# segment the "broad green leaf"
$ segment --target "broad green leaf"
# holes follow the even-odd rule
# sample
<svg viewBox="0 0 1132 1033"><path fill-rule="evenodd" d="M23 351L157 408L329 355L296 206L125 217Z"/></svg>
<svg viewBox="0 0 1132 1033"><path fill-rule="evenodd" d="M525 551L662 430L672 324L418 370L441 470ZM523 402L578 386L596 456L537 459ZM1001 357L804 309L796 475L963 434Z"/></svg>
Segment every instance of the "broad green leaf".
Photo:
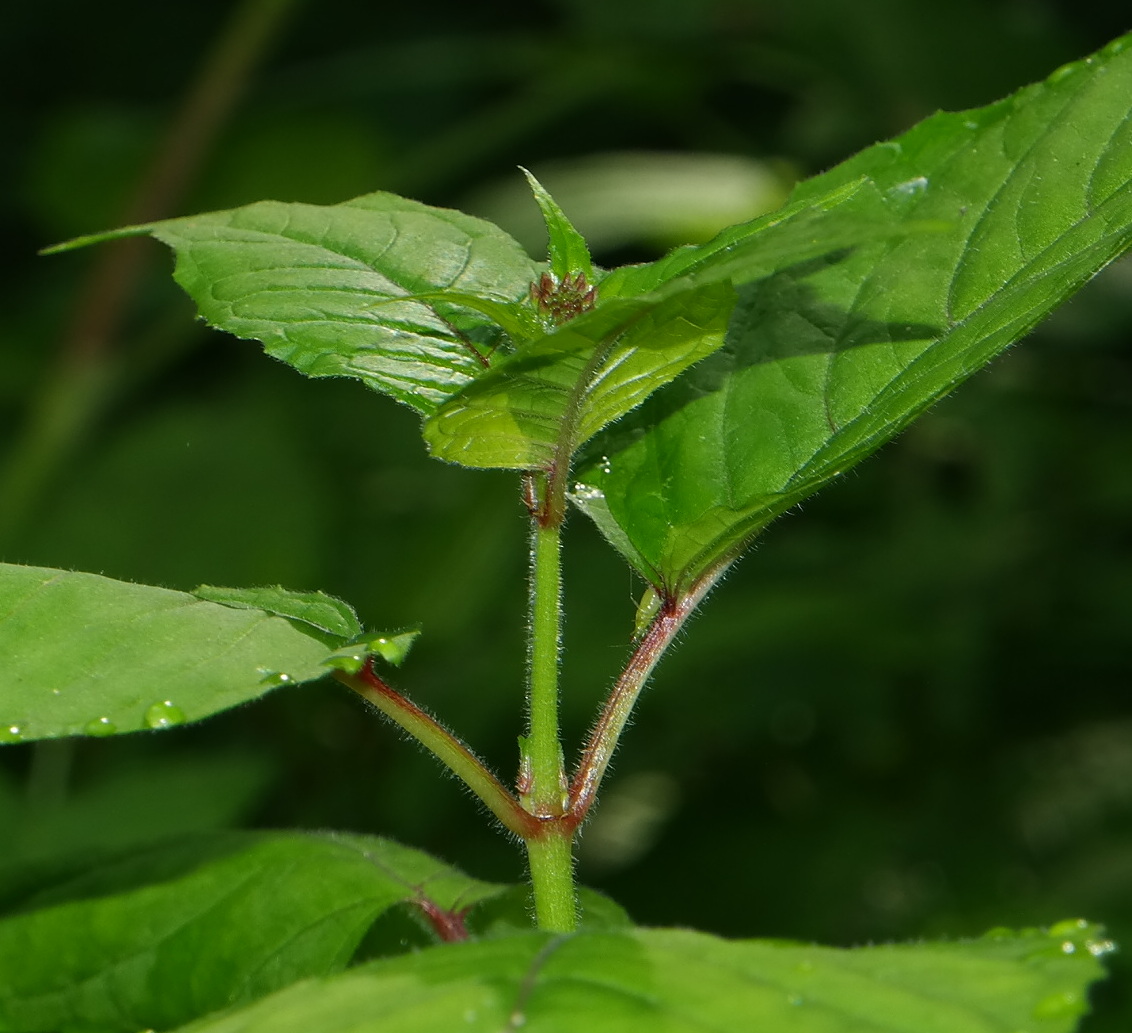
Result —
<svg viewBox="0 0 1132 1033"><path fill-rule="evenodd" d="M33 1033L49 1029L93 1029L131 1033L144 1029L169 1029L215 1010L251 1000L302 979L343 969L377 916L405 903L430 927L438 920L459 930L465 910L506 888L480 882L422 853L376 837L305 833L235 833L202 837L185 843L142 850L124 860L93 869L36 896L0 921L0 1032Z"/></svg>
<svg viewBox="0 0 1132 1033"><path fill-rule="evenodd" d="M979 940L844 950L761 941L730 942L686 930L641 930L580 933L556 938L537 934L434 947L413 955L376 962L324 980L308 980L247 1007L192 1023L184 1033L400 1033L449 1030L489 1033L521 1029L528 1033L702 1033L706 1030L752 1030L785 1033L1067 1033L1086 1009L1086 986L1103 974L1096 956L1113 948L1098 929L1074 922L1068 930L993 934Z"/></svg>
<svg viewBox="0 0 1132 1033"><path fill-rule="evenodd" d="M568 322L496 363L492 370L469 385L425 422L424 435L433 456L470 466L533 469L551 468L560 452L568 458L579 445L645 399L651 392L721 346L735 294L727 283L716 283L664 295L614 299Z"/></svg>
<svg viewBox="0 0 1132 1033"><path fill-rule="evenodd" d="M169 726L195 720L258 697L280 684L310 681L327 674L327 663L342 644L341 637L310 622L316 610L323 624L347 625L345 605L322 595L317 609L309 604L312 597L266 589L273 607L289 607L303 599L305 617L283 616L259 608L208 601L188 593L112 580L98 575L0 563L0 741L17 741L75 735L103 735Z"/></svg>
<svg viewBox="0 0 1132 1033"><path fill-rule="evenodd" d="M745 283L823 256L835 255L862 240L861 205L881 205L880 193L864 178L793 205L781 212L732 229L702 247L683 248L654 264L616 269L601 280L596 308L568 321L494 364L492 369L450 399L425 423L424 434L433 456L471 466L531 469L559 468L591 437L720 347L735 298L731 283ZM943 231L944 223L912 220L894 228L882 224L868 233L879 238Z"/></svg>
<svg viewBox="0 0 1132 1033"><path fill-rule="evenodd" d="M861 244L799 262L742 288L723 348L594 441L576 470L575 499L633 565L661 590L679 595L711 568L734 557L768 522L889 440L919 414L1026 332L1132 242L1132 37L1124 37L1100 53L985 109L933 116L896 140L878 145L798 188L793 206L849 189L853 191L835 210L840 235L858 219ZM935 228L928 232L899 232L910 224ZM677 252L677 273L687 275Z"/></svg>
<svg viewBox="0 0 1132 1033"><path fill-rule="evenodd" d="M279 586L245 589L201 585L191 593L200 599L242 609L255 609L309 625L339 639L351 639L362 635L362 628L352 608L347 604L321 592L303 593L289 591Z"/></svg>
<svg viewBox="0 0 1132 1033"><path fill-rule="evenodd" d="M504 301L525 297L540 269L514 240L492 224L455 211L431 207L381 191L331 206L266 201L230 210L163 221L83 238L50 250L54 251L124 236L151 234L176 251L175 278L195 301L204 320L239 337L261 340L267 352L310 376L351 376L425 414L481 372L499 333L490 319L459 304L395 299L447 289Z"/></svg>

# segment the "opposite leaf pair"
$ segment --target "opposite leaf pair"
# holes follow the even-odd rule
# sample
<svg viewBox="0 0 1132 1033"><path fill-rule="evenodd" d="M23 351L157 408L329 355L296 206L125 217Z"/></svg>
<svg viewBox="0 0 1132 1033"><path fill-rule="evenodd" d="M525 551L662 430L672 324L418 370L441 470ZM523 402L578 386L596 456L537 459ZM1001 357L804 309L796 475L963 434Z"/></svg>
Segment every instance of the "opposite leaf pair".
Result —
<svg viewBox="0 0 1132 1033"><path fill-rule="evenodd" d="M540 322L529 295L546 271L500 229L479 219L379 192L332 207L269 202L123 230L73 243L148 232L175 248L178 279L214 326L263 342L268 352L309 375L350 375L418 410L433 454L466 465L545 471L599 525L606 537L661 595L674 600L739 554L764 525L890 439L917 415L1019 337L1132 242L1132 134L1126 110L1132 91L1132 60L1126 38L989 108L935 117L799 186L785 209L648 264L595 273L583 241L544 190L532 183L550 229L551 269L556 284L581 273L598 294L593 307L556 326Z"/></svg>

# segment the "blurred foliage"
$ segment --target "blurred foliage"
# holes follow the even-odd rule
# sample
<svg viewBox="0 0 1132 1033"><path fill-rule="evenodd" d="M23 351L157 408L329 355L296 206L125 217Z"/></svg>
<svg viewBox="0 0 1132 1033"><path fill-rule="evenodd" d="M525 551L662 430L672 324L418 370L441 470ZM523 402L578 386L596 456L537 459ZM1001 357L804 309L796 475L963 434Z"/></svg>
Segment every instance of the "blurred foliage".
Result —
<svg viewBox="0 0 1132 1033"><path fill-rule="evenodd" d="M842 483L775 527L707 603L657 677L625 742L607 799L582 843L582 879L612 894L638 921L841 944L1037 924L1080 912L1132 944L1132 662L1127 649L1132 593L1132 261L1109 270L1028 340ZM608 154L729 156L778 179L816 171L936 110L985 103L1100 45L1126 27L1105 4L967 0L943 6L880 0L628 0L391 7L332 0L294 7L172 214L266 198L331 202L381 187L505 220L499 183L520 184L514 165L601 169ZM306 382L245 343L203 331L167 277L167 257L152 244L103 366L109 386L71 432L36 453L41 483L0 544L2 558L190 589L201 582L322 589L350 600L371 628L423 622L424 635L398 680L507 772L514 770L524 668L525 518L511 477L444 467L425 458L413 415L349 382ZM51 851L108 849L210 825L329 827L380 833L432 851L482 878L515 879L518 856L452 783L343 692L327 684L289 691L192 728L120 739L8 748L0 757L0 803L10 859L43 863ZM39 260L34 250L68 235L117 225L188 84L235 4L68 3L8 6L0 16L1 130L0 466L26 444L48 386L67 376L59 345L97 252ZM569 527L564 721L575 743L626 652L638 586L589 526L576 516ZM675 197L667 229L619 227L598 260L649 259L673 231L709 233L700 207ZM1086 1031L1124 1030L1132 1013L1128 963L1118 956Z"/></svg>

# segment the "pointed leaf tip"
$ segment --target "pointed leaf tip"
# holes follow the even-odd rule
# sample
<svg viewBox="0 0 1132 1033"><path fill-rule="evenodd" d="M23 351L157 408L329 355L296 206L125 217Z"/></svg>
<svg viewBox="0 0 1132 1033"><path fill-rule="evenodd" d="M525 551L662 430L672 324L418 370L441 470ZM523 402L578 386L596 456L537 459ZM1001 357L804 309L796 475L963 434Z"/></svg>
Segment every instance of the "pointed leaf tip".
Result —
<svg viewBox="0 0 1132 1033"><path fill-rule="evenodd" d="M521 170L526 177L545 222L548 235L549 260L553 276L560 282L571 276L581 273L588 282L593 283L593 267L588 245L550 194L530 171L520 166Z"/></svg>
<svg viewBox="0 0 1132 1033"><path fill-rule="evenodd" d="M720 350L590 442L573 475L588 489L574 496L618 551L650 581L683 592L708 570L739 555L768 523L882 446L916 417L1018 339L1132 243L1132 131L1127 112L1132 89L1132 52L1125 37L1096 55L986 108L932 116L894 140L870 147L830 171L798 185L786 213L725 232L701 248L684 249L654 264L614 271L603 280L603 305L679 275L700 279L726 271L742 286Z"/></svg>

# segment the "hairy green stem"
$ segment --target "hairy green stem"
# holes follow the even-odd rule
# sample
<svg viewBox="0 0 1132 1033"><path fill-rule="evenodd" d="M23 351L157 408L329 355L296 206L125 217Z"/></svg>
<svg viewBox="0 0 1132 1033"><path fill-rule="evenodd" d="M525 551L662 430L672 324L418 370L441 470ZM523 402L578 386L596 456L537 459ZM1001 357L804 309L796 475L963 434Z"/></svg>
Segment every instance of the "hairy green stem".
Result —
<svg viewBox="0 0 1132 1033"><path fill-rule="evenodd" d="M532 519L530 650L530 667L528 697L528 733L522 741L520 796L524 807L541 822L541 835L525 838L539 929L568 933L576 927L576 909L572 849L573 829L562 820L567 805L567 789L559 727L558 684L561 616L561 521Z"/></svg>
<svg viewBox="0 0 1132 1033"><path fill-rule="evenodd" d="M544 835L526 840L526 844L538 929L546 931L564 933L575 931L577 925L577 903L573 875L573 832L561 819L548 823Z"/></svg>
<svg viewBox="0 0 1132 1033"><path fill-rule="evenodd" d="M371 703L384 715L418 741L464 782L507 829L524 840L539 834L541 827L539 821L521 807L516 799L488 769L469 747L426 712L390 687L373 669L371 660L357 675L341 671L333 672L336 678Z"/></svg>
<svg viewBox="0 0 1132 1033"><path fill-rule="evenodd" d="M560 817L565 809L565 774L559 737L558 680L560 637L560 598L561 594L560 525L542 526L535 522L532 544L529 695L528 700L528 733L523 742L523 799L529 811L542 819Z"/></svg>

